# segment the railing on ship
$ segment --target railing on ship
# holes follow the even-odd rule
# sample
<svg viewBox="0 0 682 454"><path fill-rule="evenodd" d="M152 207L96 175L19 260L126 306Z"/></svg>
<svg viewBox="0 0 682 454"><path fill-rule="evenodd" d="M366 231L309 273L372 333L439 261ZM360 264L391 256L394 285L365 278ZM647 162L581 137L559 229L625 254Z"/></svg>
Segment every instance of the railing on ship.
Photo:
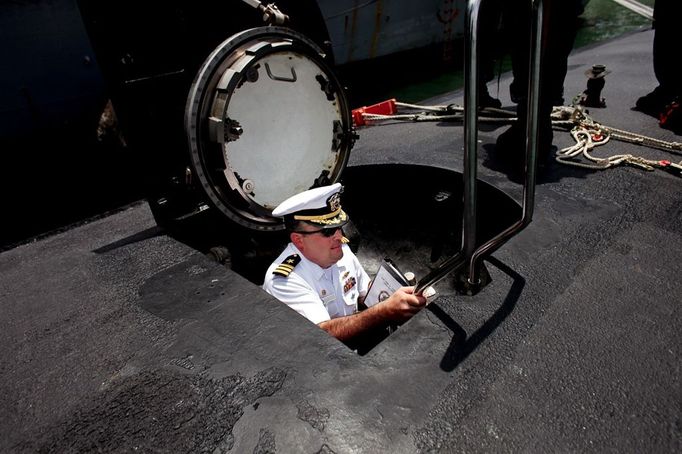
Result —
<svg viewBox="0 0 682 454"><path fill-rule="evenodd" d="M468 0L465 23L464 138L464 161L463 165L464 201L462 236L462 246L459 252L445 261L437 268L420 280L415 291L420 292L439 281L452 272L460 274L458 281L463 284L463 291L470 294L477 292L483 284L479 275L483 259L494 252L512 237L521 231L532 221L535 199L538 134L538 108L539 104L543 6L542 0L530 0L532 17L529 49L530 53L526 127L525 164L522 210L522 218L499 234L485 243L478 245L476 236L477 220L478 112L479 74L479 45L478 38L480 5L483 0Z"/></svg>

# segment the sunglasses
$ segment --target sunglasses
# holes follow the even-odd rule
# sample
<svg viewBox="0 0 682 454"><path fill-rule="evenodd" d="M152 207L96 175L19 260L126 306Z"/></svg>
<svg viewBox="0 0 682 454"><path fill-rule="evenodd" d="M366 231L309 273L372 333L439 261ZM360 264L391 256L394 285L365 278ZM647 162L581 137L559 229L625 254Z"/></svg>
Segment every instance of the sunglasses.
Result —
<svg viewBox="0 0 682 454"><path fill-rule="evenodd" d="M328 238L333 236L337 231L342 229L342 227L337 227L333 228L323 229L312 231L294 231L294 233L296 233L304 235L310 235L314 234L319 233L323 236Z"/></svg>

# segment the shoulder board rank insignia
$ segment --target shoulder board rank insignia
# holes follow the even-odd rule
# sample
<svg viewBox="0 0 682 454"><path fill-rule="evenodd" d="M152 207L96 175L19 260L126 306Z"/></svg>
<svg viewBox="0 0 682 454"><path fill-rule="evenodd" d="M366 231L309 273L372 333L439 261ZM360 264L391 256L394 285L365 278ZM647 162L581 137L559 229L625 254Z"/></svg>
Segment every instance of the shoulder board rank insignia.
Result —
<svg viewBox="0 0 682 454"><path fill-rule="evenodd" d="M292 272L294 268L301 260L300 256L298 254L294 254L287 257L281 264L276 267L272 273L273 274L285 277L288 277L291 272Z"/></svg>
<svg viewBox="0 0 682 454"><path fill-rule="evenodd" d="M350 241L347 237L343 236L342 237L341 242L344 244L348 244Z"/></svg>

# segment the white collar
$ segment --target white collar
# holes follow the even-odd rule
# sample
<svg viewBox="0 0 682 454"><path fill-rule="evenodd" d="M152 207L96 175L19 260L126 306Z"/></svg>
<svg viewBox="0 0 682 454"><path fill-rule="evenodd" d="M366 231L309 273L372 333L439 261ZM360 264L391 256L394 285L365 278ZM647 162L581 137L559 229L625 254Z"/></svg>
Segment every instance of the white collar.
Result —
<svg viewBox="0 0 682 454"><path fill-rule="evenodd" d="M318 281L322 279L326 273L330 279L332 275L333 277L332 270L336 267L338 267L338 262L326 269L322 268L322 267L306 258L302 252L292 243L290 243L293 249L301 258L301 262L299 266L302 266L310 271L308 274L314 277Z"/></svg>

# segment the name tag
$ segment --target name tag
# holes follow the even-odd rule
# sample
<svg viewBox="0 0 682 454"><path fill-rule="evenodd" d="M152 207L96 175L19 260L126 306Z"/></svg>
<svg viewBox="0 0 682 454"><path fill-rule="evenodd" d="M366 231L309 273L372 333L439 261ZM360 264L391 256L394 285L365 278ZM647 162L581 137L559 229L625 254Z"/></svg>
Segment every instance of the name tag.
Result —
<svg viewBox="0 0 682 454"><path fill-rule="evenodd" d="M321 298L322 301L326 309L329 305L329 304L334 302L335 300L335 295L333 294L329 294L329 295L322 297Z"/></svg>

